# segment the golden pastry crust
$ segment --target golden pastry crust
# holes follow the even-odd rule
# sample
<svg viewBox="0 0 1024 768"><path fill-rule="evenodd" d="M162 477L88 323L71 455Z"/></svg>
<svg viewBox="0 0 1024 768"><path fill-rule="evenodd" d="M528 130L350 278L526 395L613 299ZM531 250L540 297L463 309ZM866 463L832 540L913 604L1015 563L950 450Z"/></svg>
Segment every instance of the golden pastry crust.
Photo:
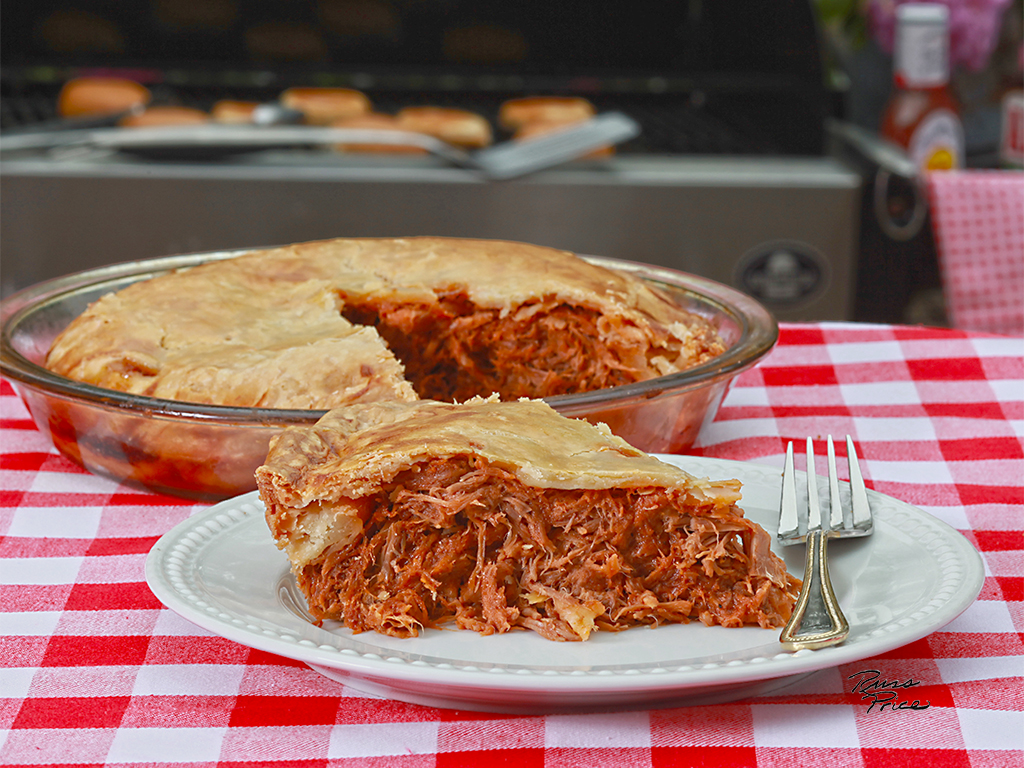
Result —
<svg viewBox="0 0 1024 768"><path fill-rule="evenodd" d="M256 265L227 260L177 272L140 283L101 298L63 332L50 351L46 366L63 375L103 387L144 395L191 402L248 407L322 409L366 399L415 399L413 388L403 379L403 368L372 329L353 325L341 316L339 298L325 281L286 278L269 270L262 275Z"/></svg>
<svg viewBox="0 0 1024 768"><path fill-rule="evenodd" d="M466 454L482 457L513 474L527 486L552 489L601 489L655 485L680 489L697 483L690 475L647 455L612 434L607 427L561 416L542 401L520 400L513 403L476 399L462 405L425 401L412 403L384 402L334 409L311 427L291 427L272 439L266 463L256 470L257 485L267 510L267 521L278 546L287 552L294 568L301 569L332 547L344 547L353 541L362 529L364 502L402 472L435 459L443 460ZM739 499L738 483L724 486L731 502Z"/></svg>
<svg viewBox="0 0 1024 768"><path fill-rule="evenodd" d="M554 640L585 640L595 628L618 630L637 625L698 619L708 624L778 626L788 618L797 584L770 550L767 532L742 517L739 481L700 479L635 449L603 426L564 417L539 400L503 402L491 397L458 404L431 402L363 404L331 411L313 426L290 428L272 440L268 459L255 473L269 528L278 546L286 552L314 617L341 620L354 631L372 629L404 638L451 620L485 634L526 627Z"/></svg>
<svg viewBox="0 0 1024 768"><path fill-rule="evenodd" d="M682 489L697 482L689 474L651 457L610 432L606 426L563 417L542 401L524 399L513 402L476 398L462 405L423 400L412 403L375 402L331 410L313 426L290 428L273 440L267 462L256 473L268 498L286 499L286 503L305 510L312 501L335 501L366 496L399 473L427 460L473 453L512 473L525 484L540 488L577 488L600 489L654 485Z"/></svg>
<svg viewBox="0 0 1024 768"><path fill-rule="evenodd" d="M693 321L694 317L632 277L588 263L567 251L511 241L424 237L392 239L340 239L310 242L252 254L237 260L239 268L259 273L302 279L345 280L340 290L348 296L392 296L405 300L438 302L437 292L463 290L477 306L497 309L506 313L529 301L549 296L565 301L580 302L607 314L617 314L639 326Z"/></svg>
<svg viewBox="0 0 1024 768"><path fill-rule="evenodd" d="M137 283L94 303L55 340L45 364L54 372L102 387L165 398L226 405L326 409L359 400L416 398L413 386L421 387L420 396L452 400L500 392L506 397L542 397L636 381L678 371L709 360L724 350L713 328L701 318L690 315L636 279L591 264L566 252L519 243L424 237L403 239L333 239L253 252ZM544 369L545 354L566 356L549 363L559 371ZM538 330L534 347L519 343L532 330Z"/></svg>

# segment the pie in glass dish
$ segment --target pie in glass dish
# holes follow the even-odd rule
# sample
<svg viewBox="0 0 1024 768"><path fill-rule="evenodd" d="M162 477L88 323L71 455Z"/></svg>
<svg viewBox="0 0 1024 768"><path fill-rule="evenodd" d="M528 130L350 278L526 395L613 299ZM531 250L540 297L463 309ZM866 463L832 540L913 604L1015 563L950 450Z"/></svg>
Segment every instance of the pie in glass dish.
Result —
<svg viewBox="0 0 1024 768"><path fill-rule="evenodd" d="M697 366L721 354L725 347L709 320L685 310L637 278L590 263L566 251L515 242L423 237L398 239L335 239L261 250L164 274L129 286L97 300L53 341L45 367L63 376L105 388L171 400L246 407L323 410L351 403L425 398L452 401L497 393L506 399L579 393L646 380Z"/></svg>

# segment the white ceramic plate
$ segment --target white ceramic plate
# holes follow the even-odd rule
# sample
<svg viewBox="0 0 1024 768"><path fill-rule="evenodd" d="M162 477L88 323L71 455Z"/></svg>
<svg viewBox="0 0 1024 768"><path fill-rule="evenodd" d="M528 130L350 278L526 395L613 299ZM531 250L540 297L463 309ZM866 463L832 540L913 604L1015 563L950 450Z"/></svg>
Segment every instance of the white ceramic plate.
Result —
<svg viewBox="0 0 1024 768"><path fill-rule="evenodd" d="M177 525L157 542L146 561L147 580L154 593L168 607L199 626L236 642L303 662L324 675L362 692L429 706L525 714L673 706L724 701L777 690L814 671L864 659L920 639L955 619L979 595L984 575L980 555L958 532L921 510L887 496L868 491L876 522L873 536L832 542L829 548L834 587L852 628L844 645L814 651L782 652L775 629L706 627L698 623L595 634L586 643L557 643L525 631L485 637L471 631L429 630L412 639L397 639L371 632L356 634L328 621L322 628L312 625L284 554L275 548L263 517L265 511L255 492L222 502ZM748 517L774 533L780 494L780 470L758 465L696 457L660 456L698 476L741 479L744 486L743 507ZM780 548L772 543L794 575L803 573L803 546Z"/></svg>

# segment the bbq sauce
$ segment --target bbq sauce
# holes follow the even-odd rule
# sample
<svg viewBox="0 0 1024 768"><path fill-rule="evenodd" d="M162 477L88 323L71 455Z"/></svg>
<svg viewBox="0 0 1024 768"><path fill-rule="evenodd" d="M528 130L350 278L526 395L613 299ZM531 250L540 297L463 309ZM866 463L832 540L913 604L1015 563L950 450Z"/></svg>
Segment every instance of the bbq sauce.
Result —
<svg viewBox="0 0 1024 768"><path fill-rule="evenodd" d="M960 169L964 164L964 135L957 102L950 91L949 15L947 6L931 3L912 3L898 6L896 36L894 50L894 73L893 90L882 119L881 132L884 137L905 148L922 171Z"/></svg>

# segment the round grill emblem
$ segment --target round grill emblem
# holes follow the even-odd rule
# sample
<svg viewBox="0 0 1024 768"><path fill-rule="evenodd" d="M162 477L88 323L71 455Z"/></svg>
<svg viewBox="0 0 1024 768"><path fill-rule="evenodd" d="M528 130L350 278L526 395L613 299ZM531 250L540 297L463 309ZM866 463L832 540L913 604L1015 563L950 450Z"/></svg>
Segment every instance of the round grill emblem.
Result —
<svg viewBox="0 0 1024 768"><path fill-rule="evenodd" d="M826 288L828 277L828 265L821 255L805 244L792 242L777 242L764 244L746 254L738 266L737 282L740 288L764 303L784 307L791 307L806 303L821 293Z"/></svg>

